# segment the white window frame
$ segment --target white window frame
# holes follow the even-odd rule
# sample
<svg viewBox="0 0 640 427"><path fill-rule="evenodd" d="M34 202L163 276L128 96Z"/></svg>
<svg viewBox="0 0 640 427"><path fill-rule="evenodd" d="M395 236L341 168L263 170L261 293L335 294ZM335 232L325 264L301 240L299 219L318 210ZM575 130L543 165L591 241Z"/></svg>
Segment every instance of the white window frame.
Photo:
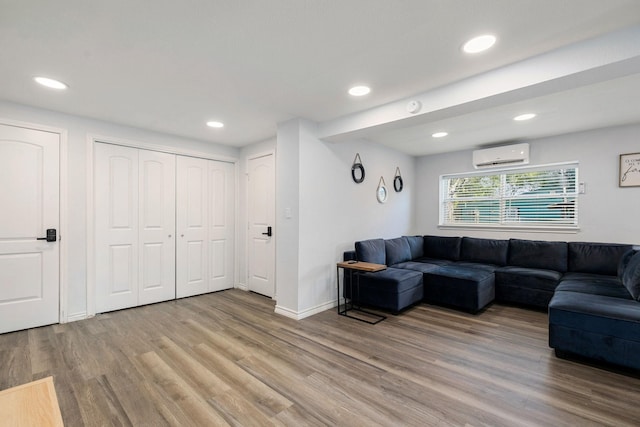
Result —
<svg viewBox="0 0 640 427"><path fill-rule="evenodd" d="M568 162L521 166L515 167L486 169L472 172L444 174L439 176L439 217L438 228L443 229L469 229L504 230L533 232L543 232L547 231L560 232L575 233L579 231L579 219L578 221L579 207L580 184L579 177L579 161L566 161ZM512 173L532 172L549 169L559 169L561 168L575 168L575 193L570 193L572 197L575 197L574 218L574 224L538 224L516 223L512 222L491 224L483 223L479 224L469 223L445 223L445 200L447 197L447 189L444 181L453 178L461 178L477 176L498 175ZM495 200L502 200L502 198L498 198Z"/></svg>

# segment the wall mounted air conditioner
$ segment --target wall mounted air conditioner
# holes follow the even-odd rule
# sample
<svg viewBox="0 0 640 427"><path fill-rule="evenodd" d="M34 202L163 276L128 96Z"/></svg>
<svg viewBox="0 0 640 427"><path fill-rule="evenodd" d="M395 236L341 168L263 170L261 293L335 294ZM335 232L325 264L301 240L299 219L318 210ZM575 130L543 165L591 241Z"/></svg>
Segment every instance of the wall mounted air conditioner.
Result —
<svg viewBox="0 0 640 427"><path fill-rule="evenodd" d="M473 151L473 166L477 169L504 166L508 166L528 164L529 162L529 143L521 143L519 144L482 149Z"/></svg>

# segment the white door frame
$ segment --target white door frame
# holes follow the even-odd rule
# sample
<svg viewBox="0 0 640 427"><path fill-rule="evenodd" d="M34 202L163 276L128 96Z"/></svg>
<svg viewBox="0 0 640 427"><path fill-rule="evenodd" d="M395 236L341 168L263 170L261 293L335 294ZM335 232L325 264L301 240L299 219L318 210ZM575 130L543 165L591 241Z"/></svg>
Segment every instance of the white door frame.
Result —
<svg viewBox="0 0 640 427"><path fill-rule="evenodd" d="M94 143L104 143L173 154L234 163L236 185L238 181L238 171L237 164L239 158L167 146L97 134L87 134L86 143L86 171L87 193L86 206L87 216L86 220L87 226L87 259L86 293L87 317L95 316L96 312L95 295L95 253L94 249L95 241L95 224L94 217L95 213L94 200ZM237 244L234 256L234 261L237 267ZM237 226L235 238L237 242Z"/></svg>
<svg viewBox="0 0 640 427"><path fill-rule="evenodd" d="M59 228L58 233L59 255L59 275L58 279L59 305L59 323L65 323L69 320L67 311L68 301L68 285L66 279L68 277L67 266L67 256L68 246L63 238L67 230L68 183L67 166L67 144L68 132L66 129L33 123L4 118L0 118L0 124L53 133L58 134L60 143L59 148Z"/></svg>
<svg viewBox="0 0 640 427"><path fill-rule="evenodd" d="M241 289L248 291L249 289L249 242L250 236L248 232L249 216L248 210L249 202L249 161L271 155L273 156L274 174L274 186L276 177L275 175L277 168L276 164L277 160L275 149L272 149L251 154L246 157L244 162L246 167L244 175L245 185L245 193L244 202L245 206L244 219L242 223L246 230L244 242L244 255L245 263L243 277L245 284ZM277 272L274 264L273 278L274 280L274 293L272 300L277 301L278 292L277 279ZM274 229L275 227L275 216L277 216L277 212L275 212L275 199L274 201ZM278 234L276 229L275 239L277 239ZM277 198L277 194L274 187L275 198ZM273 255L277 257L277 252Z"/></svg>

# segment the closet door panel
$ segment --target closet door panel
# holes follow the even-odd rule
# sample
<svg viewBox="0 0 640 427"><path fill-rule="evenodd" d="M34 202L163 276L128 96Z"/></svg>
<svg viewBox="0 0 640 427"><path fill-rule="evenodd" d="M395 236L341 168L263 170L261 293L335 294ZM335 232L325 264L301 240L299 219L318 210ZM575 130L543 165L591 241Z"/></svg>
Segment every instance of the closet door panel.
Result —
<svg viewBox="0 0 640 427"><path fill-rule="evenodd" d="M96 311L103 312L136 306L138 299L138 150L126 147L97 143L94 150L95 160L94 174L95 204Z"/></svg>
<svg viewBox="0 0 640 427"><path fill-rule="evenodd" d="M209 200L210 204L209 215L209 273L210 291L217 291L232 288L234 284L234 270L235 204L234 190L235 184L235 171L234 164L220 161L209 161Z"/></svg>
<svg viewBox="0 0 640 427"><path fill-rule="evenodd" d="M207 267L208 253L207 241L208 237L208 161L203 159L177 156L177 173L176 220L178 232L176 250L176 295L180 298L209 292L209 284Z"/></svg>
<svg viewBox="0 0 640 427"><path fill-rule="evenodd" d="M146 304L175 299L175 195L175 155L145 150L139 150L139 239L140 245L139 268L140 285L139 290L139 304Z"/></svg>

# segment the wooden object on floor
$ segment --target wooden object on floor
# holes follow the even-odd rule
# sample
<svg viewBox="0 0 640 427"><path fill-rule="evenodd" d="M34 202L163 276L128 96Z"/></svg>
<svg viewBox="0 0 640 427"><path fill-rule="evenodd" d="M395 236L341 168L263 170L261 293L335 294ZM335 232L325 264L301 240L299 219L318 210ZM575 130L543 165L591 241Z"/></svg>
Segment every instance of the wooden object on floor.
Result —
<svg viewBox="0 0 640 427"><path fill-rule="evenodd" d="M56 395L52 377L48 377L43 379L0 391L0 413L2 417L0 424L9 426L40 427L58 427L64 425L62 419Z"/></svg>

